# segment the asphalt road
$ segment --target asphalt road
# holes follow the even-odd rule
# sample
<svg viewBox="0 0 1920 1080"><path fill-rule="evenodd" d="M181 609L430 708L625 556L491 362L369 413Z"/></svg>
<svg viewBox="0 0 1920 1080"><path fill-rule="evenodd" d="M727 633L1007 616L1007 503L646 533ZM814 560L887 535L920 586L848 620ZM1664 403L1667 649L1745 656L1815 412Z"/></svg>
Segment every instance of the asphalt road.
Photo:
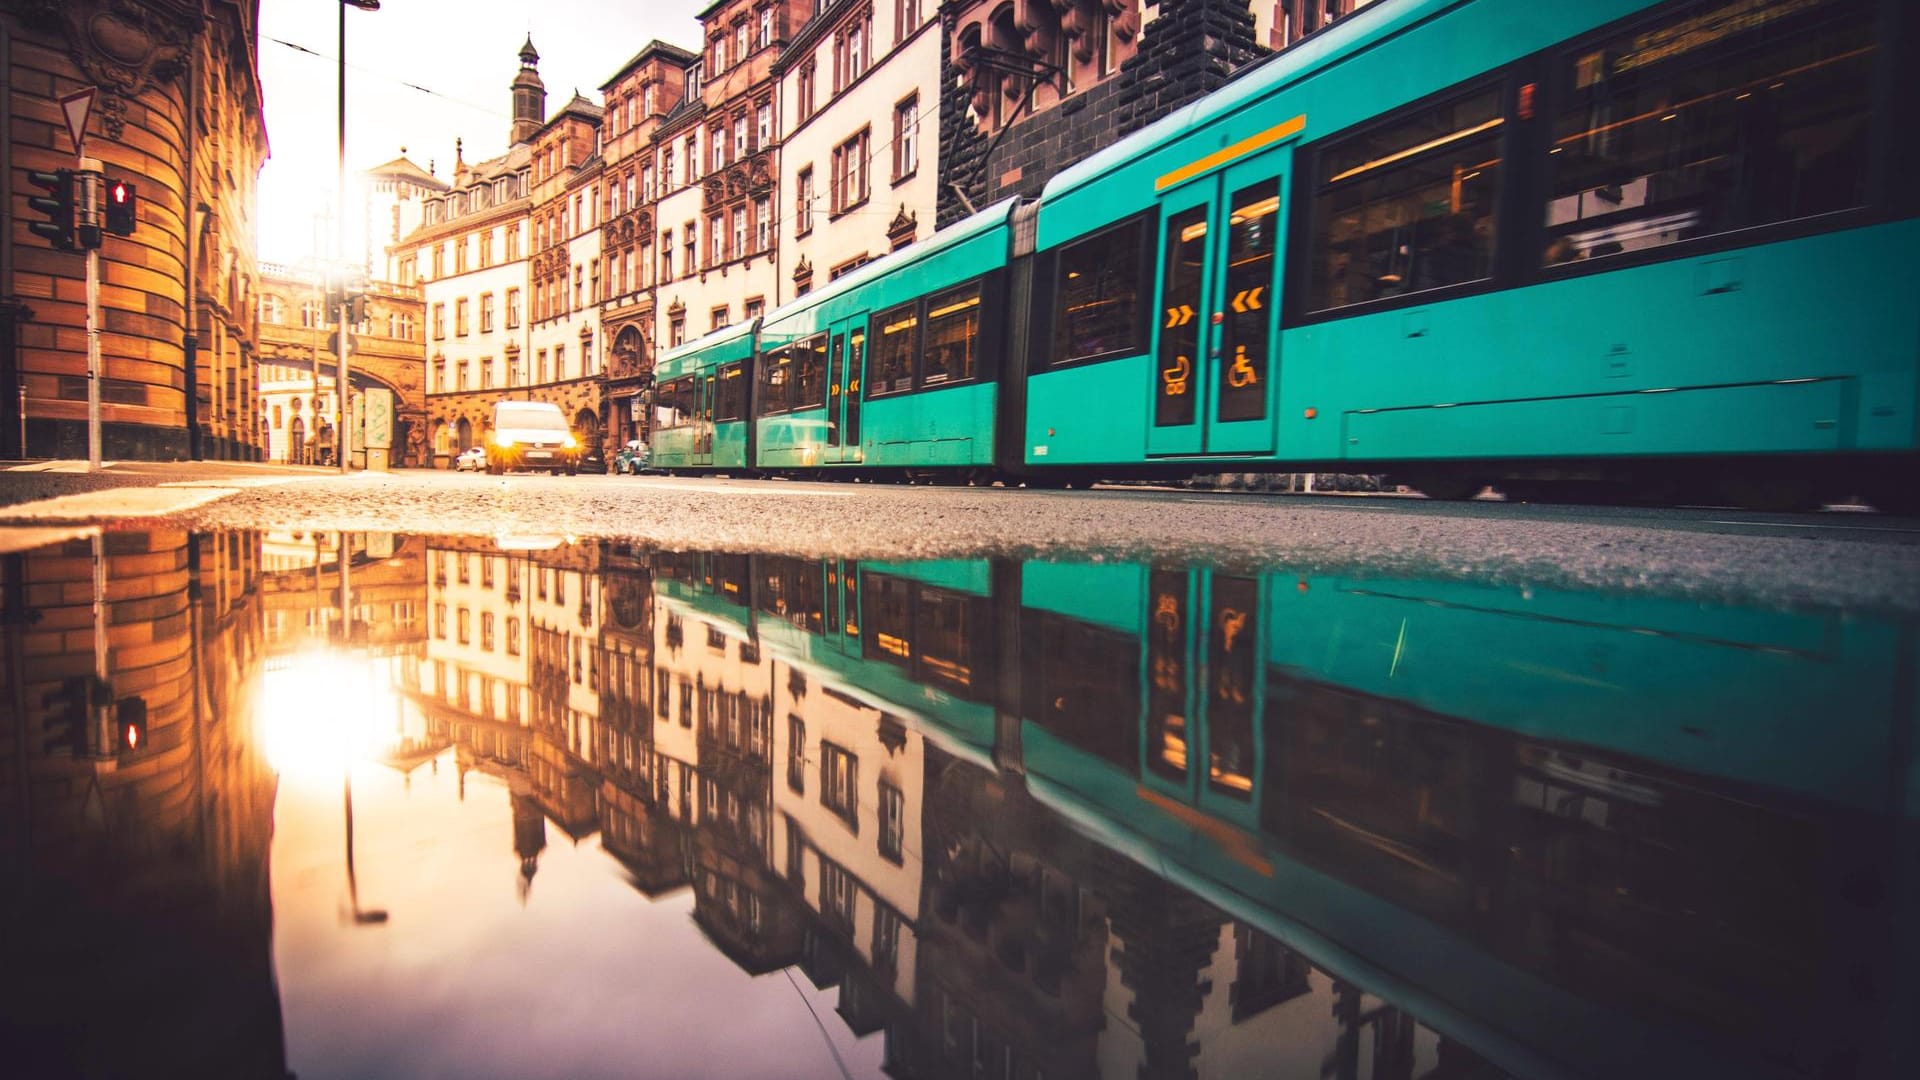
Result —
<svg viewBox="0 0 1920 1080"><path fill-rule="evenodd" d="M1920 521L1858 512L1782 515L1709 508L1605 508L1482 501L1443 504L1415 497L1250 495L1131 489L1068 492L661 477L488 475L415 472L343 477L302 469L283 477L229 468L221 475L174 482L200 501L168 516L174 522L219 529L391 531L482 536L560 536L614 538L679 550L718 549L895 559L1001 554L1023 557L1078 556L1467 578L1514 584L1638 590L1781 605L1920 611ZM33 506L0 510L0 525Z"/></svg>

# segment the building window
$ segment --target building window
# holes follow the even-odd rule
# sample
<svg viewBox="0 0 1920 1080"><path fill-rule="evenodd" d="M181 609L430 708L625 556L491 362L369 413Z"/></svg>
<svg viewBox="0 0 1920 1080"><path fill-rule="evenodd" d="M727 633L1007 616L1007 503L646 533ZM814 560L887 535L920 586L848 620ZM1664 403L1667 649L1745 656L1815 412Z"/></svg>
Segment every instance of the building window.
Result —
<svg viewBox="0 0 1920 1080"><path fill-rule="evenodd" d="M566 350L564 345L557 345L554 349L554 379L561 380L567 378L566 371Z"/></svg>
<svg viewBox="0 0 1920 1080"><path fill-rule="evenodd" d="M731 250L734 256L738 257L748 253L747 242L747 234L746 207L735 207L732 212L732 245Z"/></svg>
<svg viewBox="0 0 1920 1080"><path fill-rule="evenodd" d="M729 315L730 305L715 307L710 313L710 330L717 330L729 325Z"/></svg>
<svg viewBox="0 0 1920 1080"><path fill-rule="evenodd" d="M771 6L760 8L758 15L758 25L757 48L765 48L772 44L773 38L773 10Z"/></svg>
<svg viewBox="0 0 1920 1080"><path fill-rule="evenodd" d="M724 126L716 125L709 130L709 149L711 156L709 167L709 173L716 173L722 170L727 163L726 153L728 144Z"/></svg>
<svg viewBox="0 0 1920 1080"><path fill-rule="evenodd" d="M724 220L718 214L709 216L707 223L709 242L709 267L716 267L726 260Z"/></svg>
<svg viewBox="0 0 1920 1080"><path fill-rule="evenodd" d="M509 262L518 261L521 257L521 235L520 228L517 224L506 228L505 234L505 259Z"/></svg>
<svg viewBox="0 0 1920 1080"><path fill-rule="evenodd" d="M469 644L471 639L471 612L464 606L457 609L456 623L458 644Z"/></svg>
<svg viewBox="0 0 1920 1080"><path fill-rule="evenodd" d="M806 734L804 721L798 716L790 714L788 720L788 736L789 740L786 771L788 787L796 794L804 795L805 791Z"/></svg>
<svg viewBox="0 0 1920 1080"><path fill-rule="evenodd" d="M481 374L481 389L491 389L494 384L494 366L491 357L483 357L478 362Z"/></svg>
<svg viewBox="0 0 1920 1080"><path fill-rule="evenodd" d="M685 315L672 315L669 319L669 347L677 347L686 344Z"/></svg>
<svg viewBox="0 0 1920 1080"><path fill-rule="evenodd" d="M433 308L433 335L436 340L444 339L446 335L445 322L445 303L436 303Z"/></svg>
<svg viewBox="0 0 1920 1080"><path fill-rule="evenodd" d="M674 150L669 146L662 151L660 176L664 185L670 186L673 182L674 168Z"/></svg>
<svg viewBox="0 0 1920 1080"><path fill-rule="evenodd" d="M820 908L825 919L844 933L851 934L855 917L857 898L857 883L845 869L823 855L820 859L821 879Z"/></svg>
<svg viewBox="0 0 1920 1080"><path fill-rule="evenodd" d="M455 243L455 274L468 272L469 240L468 236L461 236Z"/></svg>
<svg viewBox="0 0 1920 1080"><path fill-rule="evenodd" d="M698 252L697 223L689 220L683 226L683 252L684 256L683 275L691 277L697 270Z"/></svg>
<svg viewBox="0 0 1920 1080"><path fill-rule="evenodd" d="M897 913L884 905L875 903L871 954L872 966L876 971L890 975L897 971L899 930L901 921Z"/></svg>
<svg viewBox="0 0 1920 1080"><path fill-rule="evenodd" d="M832 170L830 178L830 202L833 214L838 215L863 204L869 196L868 163L868 147L871 129L863 130L833 150Z"/></svg>
<svg viewBox="0 0 1920 1080"><path fill-rule="evenodd" d="M506 293L505 304L505 326L509 329L517 328L520 324L520 290L516 288L509 288Z"/></svg>
<svg viewBox="0 0 1920 1080"><path fill-rule="evenodd" d="M738 160L745 157L754 147L749 143L748 130L748 116L743 112L735 117L733 122L734 144L734 159Z"/></svg>
<svg viewBox="0 0 1920 1080"><path fill-rule="evenodd" d="M584 280L584 271L582 265L576 264L574 268L573 295L573 305L575 311L585 307Z"/></svg>
<svg viewBox="0 0 1920 1080"><path fill-rule="evenodd" d="M753 207L755 235L754 252L764 252L770 250L772 237L771 202L770 197L762 196L755 199Z"/></svg>
<svg viewBox="0 0 1920 1080"><path fill-rule="evenodd" d="M800 170L796 179L796 202L794 218L796 237L808 235L812 228L812 206L814 198L814 171L810 166Z"/></svg>
<svg viewBox="0 0 1920 1080"><path fill-rule="evenodd" d="M470 304L469 299L463 297L456 300L455 332L457 336L463 337L468 335L470 328L470 322L469 318Z"/></svg>
<svg viewBox="0 0 1920 1080"><path fill-rule="evenodd" d="M494 298L492 293L481 294L480 301L480 322L479 329L482 334L492 332L494 320Z"/></svg>
<svg viewBox="0 0 1920 1080"><path fill-rule="evenodd" d="M745 19L741 19L734 24L734 50L736 62L743 62L749 54L749 29Z"/></svg>
<svg viewBox="0 0 1920 1080"><path fill-rule="evenodd" d="M745 321L750 322L764 314L764 299L756 297L745 301L743 317Z"/></svg>
<svg viewBox="0 0 1920 1080"><path fill-rule="evenodd" d="M834 87L836 95L860 77L866 69L868 26L871 16L870 9L858 19L851 21L840 29L834 43L835 79Z"/></svg>
<svg viewBox="0 0 1920 1080"><path fill-rule="evenodd" d="M920 8L922 0L896 0L895 9L895 44L902 42L920 26Z"/></svg>
<svg viewBox="0 0 1920 1080"><path fill-rule="evenodd" d="M698 131L686 136L684 151L685 177L685 183L691 186L698 178L699 157L698 148Z"/></svg>
<svg viewBox="0 0 1920 1080"><path fill-rule="evenodd" d="M432 254L432 275L435 280L445 277L445 259L446 245L442 243L434 247Z"/></svg>
<svg viewBox="0 0 1920 1080"><path fill-rule="evenodd" d="M260 303L259 318L260 322L278 325L284 321L284 305L280 296L268 294L261 297Z"/></svg>
<svg viewBox="0 0 1920 1080"><path fill-rule="evenodd" d="M799 120L803 121L810 117L815 109L815 86L817 78L816 63L810 59L800 67L797 78L797 108Z"/></svg>
<svg viewBox="0 0 1920 1080"><path fill-rule="evenodd" d="M823 740L821 744L821 804L843 819L852 831L858 833L857 758L853 754L834 744Z"/></svg>
<svg viewBox="0 0 1920 1080"><path fill-rule="evenodd" d="M481 612L481 648L486 651L493 651L495 643L495 615L491 612Z"/></svg>
<svg viewBox="0 0 1920 1080"><path fill-rule="evenodd" d="M917 167L918 99L916 93L897 104L894 110L893 169L892 177L896 183L914 174Z"/></svg>
<svg viewBox="0 0 1920 1080"><path fill-rule="evenodd" d="M878 815L879 825L878 848L881 856L896 864L903 862L904 816L904 793L900 788L883 780L879 785L879 798Z"/></svg>
<svg viewBox="0 0 1920 1080"><path fill-rule="evenodd" d="M662 233L661 242L659 280L665 282L673 280L673 234L670 229Z"/></svg>

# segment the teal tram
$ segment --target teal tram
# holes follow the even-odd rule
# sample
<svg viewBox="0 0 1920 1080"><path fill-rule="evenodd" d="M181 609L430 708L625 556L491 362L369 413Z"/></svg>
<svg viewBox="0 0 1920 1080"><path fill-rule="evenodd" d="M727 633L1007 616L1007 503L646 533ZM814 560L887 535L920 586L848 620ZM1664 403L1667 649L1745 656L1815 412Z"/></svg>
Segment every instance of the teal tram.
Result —
<svg viewBox="0 0 1920 1080"><path fill-rule="evenodd" d="M1054 176L1036 200L1003 203L767 314L667 353L659 365L655 462L665 468L1068 485L1108 478L1267 470L1383 473L1439 497L1466 497L1491 482L1517 497L1619 493L1790 506L1838 492L1865 493L1888 510L1913 511L1920 486L1920 326L1898 254L1920 243L1914 143L1896 133L1900 105L1920 99L1920 10L1897 0L1577 0L1404 0L1376 5L1253 67L1223 89Z"/></svg>
<svg viewBox="0 0 1920 1080"><path fill-rule="evenodd" d="M1519 1075L1874 1075L1913 1055L1913 937L1905 930L1913 883L1898 870L1916 840L1913 689L1894 674L1915 649L1911 620L1815 611L1771 611L1652 596L1513 589L1485 583L1101 562L964 560L912 564L680 552L656 556L654 587L675 614L741 635L833 694L850 695L916 728L945 753L992 769L1085 834L1410 1011Z"/></svg>

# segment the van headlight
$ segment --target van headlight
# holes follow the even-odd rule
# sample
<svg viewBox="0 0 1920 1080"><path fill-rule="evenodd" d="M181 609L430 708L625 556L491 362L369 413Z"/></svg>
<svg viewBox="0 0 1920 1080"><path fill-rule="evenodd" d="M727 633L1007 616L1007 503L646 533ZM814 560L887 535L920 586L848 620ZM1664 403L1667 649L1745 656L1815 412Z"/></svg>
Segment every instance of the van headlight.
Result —
<svg viewBox="0 0 1920 1080"><path fill-rule="evenodd" d="M503 432L494 432L493 440L496 446L505 449L511 449L515 444L515 440L509 435Z"/></svg>
<svg viewBox="0 0 1920 1080"><path fill-rule="evenodd" d="M568 449L576 449L579 445L578 439L570 432L565 439L564 446Z"/></svg>

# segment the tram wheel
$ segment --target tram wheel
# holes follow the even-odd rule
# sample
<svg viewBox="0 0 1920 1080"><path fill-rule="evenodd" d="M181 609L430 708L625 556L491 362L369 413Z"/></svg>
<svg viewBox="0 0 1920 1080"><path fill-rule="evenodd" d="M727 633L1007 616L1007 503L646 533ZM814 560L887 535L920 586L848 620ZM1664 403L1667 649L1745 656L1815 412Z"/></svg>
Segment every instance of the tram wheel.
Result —
<svg viewBox="0 0 1920 1080"><path fill-rule="evenodd" d="M1467 475L1450 473L1409 474L1405 482L1432 500L1443 501L1463 501L1473 499L1486 485L1484 481Z"/></svg>

